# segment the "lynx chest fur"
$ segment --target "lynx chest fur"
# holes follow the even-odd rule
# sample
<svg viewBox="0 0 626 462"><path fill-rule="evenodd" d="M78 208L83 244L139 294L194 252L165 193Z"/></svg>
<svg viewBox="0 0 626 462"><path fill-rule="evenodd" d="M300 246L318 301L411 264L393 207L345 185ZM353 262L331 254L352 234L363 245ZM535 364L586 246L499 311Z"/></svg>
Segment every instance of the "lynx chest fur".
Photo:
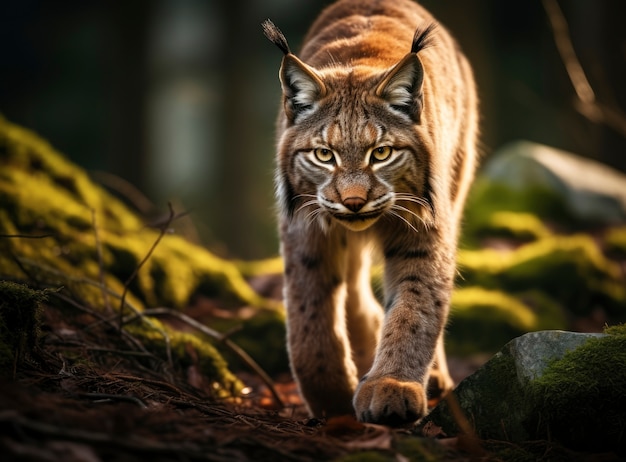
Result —
<svg viewBox="0 0 626 462"><path fill-rule="evenodd" d="M276 192L280 213L281 250L284 258L288 345L292 371L311 415L319 417L353 413L362 421L395 424L413 421L426 414L427 392L445 393L453 387L446 365L443 337L454 276L457 236L462 207L476 167L477 101L471 69L448 32L427 11L411 0L340 0L323 11L309 30L299 57L292 53L282 33L269 21L264 24L265 33L284 53L279 75L284 98L277 127ZM375 299L370 286L370 265L373 252L380 254L384 263L384 307Z"/></svg>

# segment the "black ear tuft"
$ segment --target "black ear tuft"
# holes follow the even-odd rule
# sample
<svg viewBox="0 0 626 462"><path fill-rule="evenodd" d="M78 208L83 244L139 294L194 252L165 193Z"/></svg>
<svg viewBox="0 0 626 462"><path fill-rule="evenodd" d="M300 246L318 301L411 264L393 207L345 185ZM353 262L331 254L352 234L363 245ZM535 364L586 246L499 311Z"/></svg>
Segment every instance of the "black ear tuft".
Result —
<svg viewBox="0 0 626 462"><path fill-rule="evenodd" d="M423 49L433 44L433 38L431 34L437 27L437 23L430 23L426 28L418 27L415 32L413 40L411 49L411 53L417 53Z"/></svg>
<svg viewBox="0 0 626 462"><path fill-rule="evenodd" d="M288 43L284 35L280 30L270 19L266 19L262 24L263 31L265 36L272 42L286 55L291 53Z"/></svg>

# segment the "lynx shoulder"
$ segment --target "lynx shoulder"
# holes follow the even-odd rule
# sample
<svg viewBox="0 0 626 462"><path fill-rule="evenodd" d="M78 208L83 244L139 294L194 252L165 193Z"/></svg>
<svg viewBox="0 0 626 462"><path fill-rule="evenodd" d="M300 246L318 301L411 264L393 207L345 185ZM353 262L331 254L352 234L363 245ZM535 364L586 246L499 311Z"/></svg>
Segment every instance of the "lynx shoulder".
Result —
<svg viewBox="0 0 626 462"><path fill-rule="evenodd" d="M425 414L428 388L448 392L454 386L447 370L443 339L455 271L456 244L461 212L475 170L478 116L476 92L471 69L453 38L425 9L410 0L340 0L323 11L311 27L297 56L292 52L283 34L269 21L264 24L265 35L284 53L279 75L282 91L282 105L277 124L276 186L282 254L285 262L285 303L287 311L287 341L292 371L310 414L319 417L353 413L362 421L397 424L415 420ZM369 283L372 253L383 258L385 291L382 304L374 297Z"/></svg>

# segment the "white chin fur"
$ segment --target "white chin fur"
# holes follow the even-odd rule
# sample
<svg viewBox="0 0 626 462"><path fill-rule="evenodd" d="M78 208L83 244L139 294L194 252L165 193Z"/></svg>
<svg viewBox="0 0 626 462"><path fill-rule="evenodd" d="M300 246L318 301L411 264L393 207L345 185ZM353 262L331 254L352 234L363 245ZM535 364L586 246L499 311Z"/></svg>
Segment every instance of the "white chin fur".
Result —
<svg viewBox="0 0 626 462"><path fill-rule="evenodd" d="M337 220L341 225L350 230L356 232L365 230L371 226L377 221L378 217L362 220L349 221L343 220Z"/></svg>

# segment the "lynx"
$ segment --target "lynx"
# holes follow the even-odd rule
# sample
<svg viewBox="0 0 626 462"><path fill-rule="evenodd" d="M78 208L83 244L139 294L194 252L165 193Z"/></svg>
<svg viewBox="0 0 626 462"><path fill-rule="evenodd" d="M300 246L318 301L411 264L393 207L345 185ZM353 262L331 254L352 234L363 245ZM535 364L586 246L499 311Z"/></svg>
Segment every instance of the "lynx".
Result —
<svg viewBox="0 0 626 462"><path fill-rule="evenodd" d="M285 281L284 294L287 313L287 342L291 368L311 416L326 417L353 413L361 421L397 425L414 421L426 414L428 384L444 393L454 387L446 363L443 338L455 273L457 237L463 204L475 171L478 110L476 92L470 66L447 31L422 7L410 0L340 0L323 11L306 35L299 57L292 53L283 34L269 20L264 23L264 33L284 54L279 73L283 96L277 127L276 191ZM375 298L369 281L372 255L380 255L384 268L384 309Z"/></svg>

